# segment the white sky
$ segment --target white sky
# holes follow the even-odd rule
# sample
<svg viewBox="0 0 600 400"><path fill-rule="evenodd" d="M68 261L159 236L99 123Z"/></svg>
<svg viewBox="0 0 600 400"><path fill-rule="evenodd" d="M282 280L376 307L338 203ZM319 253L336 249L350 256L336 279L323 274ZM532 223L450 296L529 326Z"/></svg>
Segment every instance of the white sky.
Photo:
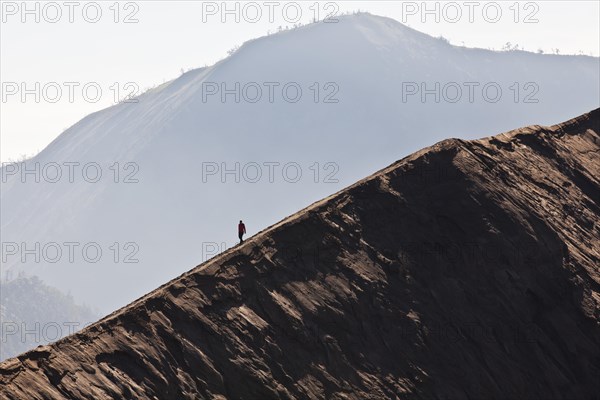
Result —
<svg viewBox="0 0 600 400"><path fill-rule="evenodd" d="M238 7L239 22L235 21L236 14L223 15L223 2L181 1L92 1L26 2L31 14L24 13L22 1L1 1L0 52L0 80L2 84L2 96L0 104L0 160L4 162L35 154L41 150L63 131L86 115L114 104L115 87L120 87L120 98L125 95L124 85L131 81L141 90L177 77L181 70L210 65L225 57L228 50L248 40L276 31L279 26L292 26L297 3L301 12L300 22L310 22L318 9L320 20L336 8L338 13L359 10L390 17L433 36L442 35L456 45L500 49L508 41L530 51L560 49L561 54L582 54L598 56L600 51L600 2L594 1L484 1L426 2L428 10L440 10L426 15L423 1L353 1L331 2L301 1L297 2L275 1L237 2L227 1L229 10ZM97 84L103 92L96 103L85 99L82 88L86 84ZM36 101L34 94L21 98L21 84L34 91L36 82L40 85L40 100ZM64 82L74 82L73 101L69 100L69 87ZM62 92L62 97L52 104L57 86ZM102 11L97 23L92 23L98 7ZM256 22L246 20L255 18L257 9L263 14ZM493 23L497 9L501 10L500 21ZM123 23L128 14L136 23ZM87 94L93 98L95 93L92 86ZM45 85L47 90L45 97L41 90ZM457 9L463 16L457 18Z"/></svg>

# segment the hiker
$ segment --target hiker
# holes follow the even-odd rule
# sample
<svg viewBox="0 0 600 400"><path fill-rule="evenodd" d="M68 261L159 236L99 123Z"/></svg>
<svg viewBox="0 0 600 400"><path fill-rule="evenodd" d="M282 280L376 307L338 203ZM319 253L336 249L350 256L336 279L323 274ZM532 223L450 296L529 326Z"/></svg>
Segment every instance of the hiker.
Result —
<svg viewBox="0 0 600 400"><path fill-rule="evenodd" d="M238 227L238 234L240 241L240 245L243 241L243 236L246 232L246 229L244 224L242 220L240 220Z"/></svg>

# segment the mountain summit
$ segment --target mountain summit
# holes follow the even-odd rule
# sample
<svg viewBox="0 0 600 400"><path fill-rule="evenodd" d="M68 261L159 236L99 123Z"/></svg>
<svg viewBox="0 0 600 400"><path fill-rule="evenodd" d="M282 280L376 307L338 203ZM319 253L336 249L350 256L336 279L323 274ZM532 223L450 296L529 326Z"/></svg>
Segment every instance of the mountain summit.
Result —
<svg viewBox="0 0 600 400"><path fill-rule="evenodd" d="M7 399L258 399L533 398L595 398L600 392L600 244L600 108L554 127L532 126L481 140L447 140L420 151L287 218L74 335L0 364L0 394Z"/></svg>

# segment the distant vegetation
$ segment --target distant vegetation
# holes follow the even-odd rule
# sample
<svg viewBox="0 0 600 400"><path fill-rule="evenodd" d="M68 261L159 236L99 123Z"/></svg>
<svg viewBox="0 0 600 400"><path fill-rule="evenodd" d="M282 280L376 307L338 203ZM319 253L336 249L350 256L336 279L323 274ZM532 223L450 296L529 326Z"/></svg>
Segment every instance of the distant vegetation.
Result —
<svg viewBox="0 0 600 400"><path fill-rule="evenodd" d="M98 319L98 315L87 306L77 305L71 296L45 284L37 276L30 276L21 275L13 279L0 280L0 360L12 357L33 348L59 339L80 329L85 325Z"/></svg>

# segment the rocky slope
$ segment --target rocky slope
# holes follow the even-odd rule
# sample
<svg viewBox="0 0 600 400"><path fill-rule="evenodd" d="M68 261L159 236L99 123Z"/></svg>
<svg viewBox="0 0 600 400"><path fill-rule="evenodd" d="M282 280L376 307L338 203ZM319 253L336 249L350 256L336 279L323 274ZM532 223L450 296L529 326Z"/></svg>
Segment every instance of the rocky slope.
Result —
<svg viewBox="0 0 600 400"><path fill-rule="evenodd" d="M598 398L600 389L600 109L553 127L533 126L477 141L447 140L416 153L270 227L244 243L199 266L77 334L0 364L0 396L4 399L281 399L512 398Z"/></svg>

